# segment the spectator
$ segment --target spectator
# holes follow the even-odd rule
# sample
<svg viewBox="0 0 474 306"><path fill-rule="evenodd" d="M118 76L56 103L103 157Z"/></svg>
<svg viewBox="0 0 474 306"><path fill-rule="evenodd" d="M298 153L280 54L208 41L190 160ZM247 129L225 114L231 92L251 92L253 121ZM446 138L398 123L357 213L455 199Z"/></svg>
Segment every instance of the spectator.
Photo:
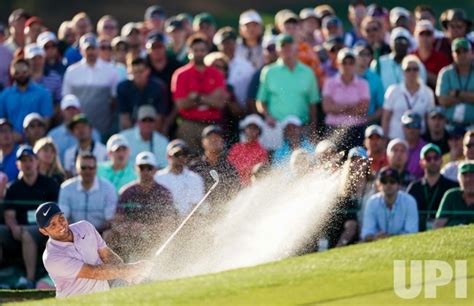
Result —
<svg viewBox="0 0 474 306"><path fill-rule="evenodd" d="M130 156L130 160L134 160L139 153L145 151L149 151L153 153L156 159L156 167L159 169L163 169L168 165L166 147L168 144L168 139L155 130L157 118L157 114L154 108L150 105L143 105L138 109L137 116L137 121L135 126L129 129L123 131L119 134L123 135L129 144L131 149Z"/></svg>
<svg viewBox="0 0 474 306"><path fill-rule="evenodd" d="M408 30L399 27L392 30L390 36L390 40L392 49L392 53L380 57L379 62L373 61L371 65L372 70L378 71L385 89L386 91L390 85L398 84L402 82L406 76L403 72L402 62L407 54L410 47L412 36ZM426 70L423 64L418 59L418 72L417 79L420 78L422 83L426 84ZM413 56L411 61L414 61Z"/></svg>
<svg viewBox="0 0 474 306"><path fill-rule="evenodd" d="M37 113L29 113L25 118L23 122L23 126L24 130L26 144L30 145L34 148L35 142L46 135L46 123L44 119Z"/></svg>
<svg viewBox="0 0 474 306"><path fill-rule="evenodd" d="M408 144L408 152L407 171L415 176L415 177L420 178L423 176L423 170L421 169L419 159L421 150L426 143L421 137L420 131L421 129L421 116L413 111L406 111L402 117L401 121L405 138Z"/></svg>
<svg viewBox="0 0 474 306"><path fill-rule="evenodd" d="M164 10L161 6L157 5L152 5L146 9L144 16L144 24L147 33L162 33L163 31L164 24L166 19L166 15Z"/></svg>
<svg viewBox="0 0 474 306"><path fill-rule="evenodd" d="M104 145L92 138L92 126L87 117L83 114L79 114L74 116L68 126L78 143L67 149L64 155L64 167L68 177L74 176L76 173L75 171L77 167L75 167L77 157L82 154L87 153L94 155L95 159L99 162L105 161L107 158L107 151Z"/></svg>
<svg viewBox="0 0 474 306"><path fill-rule="evenodd" d="M187 216L194 207L201 199L204 195L204 182L202 177L198 174L188 169L186 165L186 161L188 156L189 150L186 144L181 140L176 140L167 146L167 153L169 164L166 168L157 172L154 177L155 181L166 188L172 193L174 206L178 212L178 216L182 219Z"/></svg>
<svg viewBox="0 0 474 306"><path fill-rule="evenodd" d="M98 44L96 38L93 34L86 34L80 38L80 49L84 59L75 65L68 67L64 78L62 91L63 95L72 94L78 97L81 104L82 111L90 118L92 125L98 129L102 136L110 135L113 128L113 101L116 95L116 88L118 80L118 75L115 69L110 65L98 60Z"/></svg>
<svg viewBox="0 0 474 306"><path fill-rule="evenodd" d="M170 43L167 48L168 58L175 58L179 63L187 64L189 60L187 56L188 52L188 49L186 45L187 33L183 21L176 18L177 17L172 17L166 21L165 28L165 32L171 39Z"/></svg>
<svg viewBox="0 0 474 306"><path fill-rule="evenodd" d="M48 177L52 179L59 185L65 180L66 174L62 166L58 155L58 151L56 145L51 137L44 137L35 142L33 149L34 153L38 156L38 170L41 175Z"/></svg>
<svg viewBox="0 0 474 306"><path fill-rule="evenodd" d="M51 74L58 74L61 78L61 85L62 83L62 78L66 70L66 66L61 61L62 57L59 51L58 46L59 42L57 36L52 32L46 31L41 33L38 37L37 41L37 45L44 50L45 56L44 75L48 76Z"/></svg>
<svg viewBox="0 0 474 306"><path fill-rule="evenodd" d="M53 180L38 173L38 159L30 146L21 146L16 153L17 165L20 171L19 178L12 183L8 188L5 195L4 219L9 231L2 239L4 245L11 247L19 243L21 244L23 262L24 262L26 270L26 278L21 276L15 288L22 289L34 289L37 269L37 262L38 254L44 246L46 239L39 234L37 225L35 223L34 212L41 203L48 201L56 201L58 197L59 185Z"/></svg>
<svg viewBox="0 0 474 306"><path fill-rule="evenodd" d="M367 118L367 113L370 97L368 82L365 80L357 77L355 67L355 54L349 49L343 49L338 52L337 61L339 68L340 74L327 80L323 88L323 109L326 113L325 122L329 133L344 131L346 134L342 142L341 147L346 151L355 146L362 144L363 140L363 135Z"/></svg>
<svg viewBox="0 0 474 306"><path fill-rule="evenodd" d="M120 120L120 125L121 129L131 128L136 120L138 109L143 105L152 105L157 113L155 128L159 131L163 131L164 121L167 110L166 99L166 89L164 84L160 81L150 76L151 70L144 59L138 58L131 62L131 71L132 79L123 81L118 85L117 92L117 98L119 106Z"/></svg>
<svg viewBox="0 0 474 306"><path fill-rule="evenodd" d="M352 27L350 31L346 32L345 37L345 45L349 47L353 47L355 45L359 42L363 42L365 41L362 34L362 22L366 15L367 11L366 4L365 0L353 0L349 2L348 11L348 19L351 23Z"/></svg>
<svg viewBox="0 0 474 306"><path fill-rule="evenodd" d="M390 86L385 93L385 99L383 108L382 125L385 134L389 139L398 138L404 138L403 131L400 122L401 118L406 111L413 111L419 114L422 119L421 128L424 133L426 125L424 119L428 113L435 105L433 91L420 80L419 76L422 65L417 57L410 55L404 58L401 66L404 72L404 80L397 84Z"/></svg>
<svg viewBox="0 0 474 306"><path fill-rule="evenodd" d="M216 25L215 18L210 14L206 12L198 14L194 16L193 23L193 29L194 33L198 33L202 35L206 38L205 40L208 46L208 52L212 52L217 51L217 47L212 43L213 38L216 32Z"/></svg>
<svg viewBox="0 0 474 306"><path fill-rule="evenodd" d="M452 54L454 61L453 65L450 65L442 69L439 74L436 90L436 94L439 98L440 105L446 107L446 115L448 120L460 124L469 125L474 123L474 99L473 95L474 87L474 77L470 76L474 73L474 68L472 56L472 47L468 40L463 38L453 40L452 47Z"/></svg>
<svg viewBox="0 0 474 306"><path fill-rule="evenodd" d="M76 40L76 34L73 29L73 25L71 20L65 20L67 21L63 21L59 27L58 32L58 37L59 41L58 44L58 48L59 54L63 57L66 51L69 47L73 46Z"/></svg>
<svg viewBox="0 0 474 306"><path fill-rule="evenodd" d="M427 20L435 27L435 26L437 22L435 13L431 6L427 5L419 5L415 8L414 12L415 18L417 23L423 20ZM434 37L437 39L443 37L444 37L444 33L435 28L434 30Z"/></svg>
<svg viewBox="0 0 474 306"><path fill-rule="evenodd" d="M134 22L129 22L122 27L121 32L121 37L123 37L128 46L128 55L132 60L141 57L146 56L146 52L142 47L142 42L144 38L141 32L141 28L139 24Z"/></svg>
<svg viewBox="0 0 474 306"><path fill-rule="evenodd" d="M443 167L450 162L459 161L465 160L463 149L464 147L463 142L463 138L466 131L462 126L456 125L449 125L447 128L449 152L443 155Z"/></svg>
<svg viewBox="0 0 474 306"><path fill-rule="evenodd" d="M113 39L112 39L111 43L113 55L113 57L117 63L121 63L127 66L127 55L129 50L129 46L125 38L121 37L122 36L118 36Z"/></svg>
<svg viewBox="0 0 474 306"><path fill-rule="evenodd" d="M190 62L186 65L176 70L173 76L171 88L173 93L173 97L181 119L180 123L177 130L177 137L182 138L189 145L191 150L196 151L200 151L200 134L205 127L210 123L218 123L222 120L221 110L225 105L225 81L224 76L220 71L213 67L206 67L204 63L204 58L208 52L208 46L206 37L198 34L191 36L188 40Z"/></svg>
<svg viewBox="0 0 474 306"><path fill-rule="evenodd" d="M449 56L451 63L455 55L451 53L454 41L459 38L466 38L470 30L472 23L463 9L453 8L454 9L449 9L443 12L440 17L440 22L444 31L444 37L438 38L435 42L435 49ZM472 43L470 43L471 47L472 49Z"/></svg>
<svg viewBox="0 0 474 306"><path fill-rule="evenodd" d="M380 124L382 117L384 97L384 88L380 78L376 73L369 69L369 65L373 58L373 51L371 47L366 44L359 44L354 46L354 53L356 57L356 72L358 76L364 79L368 82L370 93L370 99L368 107L367 119L367 123Z"/></svg>
<svg viewBox="0 0 474 306"><path fill-rule="evenodd" d="M98 20L97 25L97 34L99 37L103 37L110 41L119 34L118 31L118 22L115 17L114 17L110 15L104 15Z"/></svg>
<svg viewBox="0 0 474 306"><path fill-rule="evenodd" d="M448 179L440 174L442 159L441 160L442 154L441 149L435 144L429 143L423 147L420 153L420 165L424 171L424 175L423 178L411 183L406 191L416 199L419 215L419 231L423 231L432 229L434 220L444 194L449 189L457 187L458 184Z"/></svg>
<svg viewBox="0 0 474 306"><path fill-rule="evenodd" d="M26 43L24 30L25 26L26 20L30 18L30 14L29 14L23 9L15 9L9 16L8 21L10 37L6 40L5 45L13 53L18 49L20 49L24 47Z"/></svg>
<svg viewBox="0 0 474 306"><path fill-rule="evenodd" d="M307 43L314 48L316 46L320 44L317 33L319 31L321 24L317 14L313 8L304 8L299 12L299 16L301 25L301 31L303 36L303 40Z"/></svg>
<svg viewBox="0 0 474 306"><path fill-rule="evenodd" d="M66 60L67 65L70 66L77 62L81 61L83 55L81 52L80 39L84 35L92 32L92 24L90 19L88 15L84 12L80 12L73 17L71 22L76 41L65 51L64 56Z"/></svg>
<svg viewBox="0 0 474 306"><path fill-rule="evenodd" d="M135 172L129 161L130 151L129 145L125 137L119 134L112 135L107 142L107 149L109 160L98 164L97 176L107 180L114 186L117 193L125 185L135 180L136 176Z"/></svg>
<svg viewBox="0 0 474 306"><path fill-rule="evenodd" d="M370 167L371 173L375 175L375 174L379 172L381 168L388 166L388 161L385 148L386 146L386 142L384 136L383 130L380 126L376 125L371 125L365 129L365 136L364 145L367 151L367 154L370 159Z"/></svg>
<svg viewBox="0 0 474 306"><path fill-rule="evenodd" d="M459 167L459 173L458 178L460 186L459 188L454 188L447 191L444 195L437 213L435 222L433 226L435 229L447 226L452 226L457 225L474 223L473 204L474 206L474 162L470 161L462 163Z"/></svg>
<svg viewBox="0 0 474 306"><path fill-rule="evenodd" d="M6 174L8 178L8 182L14 181L17 177L19 172L16 163L16 158L17 146L14 141L13 130L13 125L6 119L2 118L0 121L0 167L1 165L0 171Z"/></svg>
<svg viewBox="0 0 474 306"><path fill-rule="evenodd" d="M339 66L337 62L337 55L340 50L344 48L343 37L339 36L334 36L328 38L323 44L324 51L327 57L325 61L323 61L322 66L326 77L329 78L333 77L337 75L339 71Z"/></svg>
<svg viewBox="0 0 474 306"><path fill-rule="evenodd" d="M262 70L259 89L257 97L257 109L265 118L266 123L272 127L283 120L290 115L297 116L303 124L312 124L316 127L317 119L317 109L316 104L320 102L320 99L317 81L314 75L310 69L296 58L296 48L293 37L285 34L280 34L277 39L277 50L279 54L279 58L276 63L267 66Z"/></svg>
<svg viewBox="0 0 474 306"><path fill-rule="evenodd" d="M384 34L383 23L375 17L367 16L363 19L361 26L363 39L364 38L367 43L372 49L374 54L373 56L376 68L374 72L380 75L380 57L389 54L391 51L390 46L385 42L384 38Z"/></svg>
<svg viewBox="0 0 474 306"><path fill-rule="evenodd" d="M463 140L463 147L464 161L470 161L474 160L474 130L470 130L465 133ZM454 181L458 181L458 172L459 166L461 162L457 161L452 161L443 167L441 173L448 178Z"/></svg>
<svg viewBox="0 0 474 306"><path fill-rule="evenodd" d="M435 89L438 74L443 67L449 65L450 61L448 57L443 53L435 50L434 47L435 35L434 37L435 30L434 25L428 20L420 20L416 25L414 34L418 47L413 53L418 57L426 68L427 72L427 84L430 88Z"/></svg>
<svg viewBox="0 0 474 306"><path fill-rule="evenodd" d="M239 31L240 37L237 42L236 50L235 51L236 57L240 57L250 61L255 69L260 69L264 64L264 57L262 45L264 26L263 21L259 13L254 10L246 10L239 15Z"/></svg>
<svg viewBox="0 0 474 306"><path fill-rule="evenodd" d="M72 132L68 127L71 122L75 116L81 114L80 103L77 97L73 95L65 95L61 101L60 105L63 123L49 131L48 136L52 137L58 149L58 155L62 164L64 164L64 156L67 149L77 144L77 140L74 136ZM92 137L95 142L100 142L100 136L97 130L94 127L92 130Z"/></svg>
<svg viewBox="0 0 474 306"><path fill-rule="evenodd" d="M13 52L4 44L0 42L0 87L6 87L10 85L10 73L9 71L11 63L13 59Z"/></svg>
<svg viewBox="0 0 474 306"><path fill-rule="evenodd" d="M256 71L251 62L244 58L239 56L236 52L237 40L237 33L230 27L225 27L220 29L219 29L214 37L213 41L220 51L224 53L229 59L227 83L232 86L237 100L241 107L245 107L247 90L253 74Z"/></svg>
<svg viewBox="0 0 474 306"><path fill-rule="evenodd" d="M387 150L387 156L389 167L396 170L398 172L400 179L400 186L402 190L405 190L412 181L416 180L416 177L406 169L409 156L408 157L408 152L409 148L408 143L404 140L397 138L395 138L388 143Z"/></svg>
<svg viewBox="0 0 474 306"><path fill-rule="evenodd" d="M240 183L239 176L237 171L228 160L225 150L225 142L223 136L223 130L219 127L214 125L210 125L203 130L202 135L202 145L204 152L200 158L190 165L190 169L200 175L204 181L205 190L208 190L212 186L214 182L213 178L209 175L210 170L216 170L220 175L221 182L213 193L209 196L207 201L211 205L211 209L214 213L220 211L225 203L232 199L240 189Z"/></svg>
<svg viewBox="0 0 474 306"><path fill-rule="evenodd" d="M428 114L427 119L427 129L422 137L426 142L435 144L440 148L443 155L449 152L448 137L448 133L446 130L446 118L442 107L437 106L431 109Z"/></svg>
<svg viewBox="0 0 474 306"><path fill-rule="evenodd" d="M281 123L283 134L283 144L274 152L272 160L273 164L276 165L283 166L288 165L289 160L292 153L293 152L298 149L302 149L310 153L314 152L315 148L304 136L302 132L302 123L300 119L294 116L289 116Z"/></svg>
<svg viewBox="0 0 474 306"><path fill-rule="evenodd" d="M25 33L25 42L26 44L35 43L39 34L45 30L45 28L42 21L39 17L35 16L32 16L26 20L25 25L24 31Z"/></svg>
<svg viewBox="0 0 474 306"><path fill-rule="evenodd" d="M128 78L127 67L123 64L114 60L113 54L113 50L111 40L105 36L98 38L98 55L99 59L105 62L110 64L116 71L118 76L118 81L122 81Z"/></svg>
<svg viewBox="0 0 474 306"><path fill-rule="evenodd" d="M412 33L413 31L414 24L414 20L412 15L410 11L403 7L395 7L390 10L390 12L389 19L391 28L393 29L399 27L405 28L407 30ZM412 39L411 43L412 41L413 43L413 37Z"/></svg>
<svg viewBox="0 0 474 306"><path fill-rule="evenodd" d="M108 240L111 247L126 258L141 257L139 258L149 257L153 248L163 240L170 227L174 227L174 223L178 213L173 205L173 197L169 190L154 181L153 177L156 172L156 161L153 153L144 151L138 155L135 161L135 170L138 177L137 181L132 182L121 188L118 203L117 212L112 222L112 226L110 230L104 233L104 237Z"/></svg>
<svg viewBox="0 0 474 306"><path fill-rule="evenodd" d="M253 114L248 116L240 122L240 127L243 132L242 142L233 145L230 149L228 155L228 160L239 173L241 185L246 186L250 185L250 179L252 174L252 170L255 165L259 163L268 163L268 153L259 142L259 137L262 133L264 122L258 115Z"/></svg>
<svg viewBox="0 0 474 306"><path fill-rule="evenodd" d="M400 178L397 170L390 168L383 168L379 174L377 182L380 192L372 196L368 201L363 220L364 220L361 232L361 239L365 241L371 241L386 238L391 236L414 233L418 232L419 224L417 204L414 198L406 192L400 190Z"/></svg>
<svg viewBox="0 0 474 306"><path fill-rule="evenodd" d="M113 218L115 214L117 203L117 193L113 185L106 180L96 176L97 168L97 159L93 154L87 153L83 153L78 156L75 166L78 176L69 179L62 184L59 194L58 204L65 217L71 224L82 220L86 220L94 225L99 233L101 233L110 227L110 222Z"/></svg>
<svg viewBox="0 0 474 306"><path fill-rule="evenodd" d="M10 70L14 80L14 85L5 89L0 95L0 117L7 118L13 124L15 131L15 141L20 143L23 129L23 122L25 118L29 113L36 112L43 116L46 122L48 122L53 113L52 106L52 100L51 95L48 90L37 84L31 81L31 72L29 64L26 60L20 59L13 62Z"/></svg>
<svg viewBox="0 0 474 306"><path fill-rule="evenodd" d="M321 30L324 39L335 36L344 37L344 32L342 22L338 16L334 15L329 15L331 16L324 17L322 20L322 25Z"/></svg>

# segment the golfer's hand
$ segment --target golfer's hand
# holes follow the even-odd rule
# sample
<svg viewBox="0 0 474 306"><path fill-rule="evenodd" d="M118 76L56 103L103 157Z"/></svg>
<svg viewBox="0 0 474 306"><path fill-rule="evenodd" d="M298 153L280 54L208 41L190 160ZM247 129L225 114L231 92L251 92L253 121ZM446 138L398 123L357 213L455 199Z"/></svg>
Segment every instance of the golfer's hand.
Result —
<svg viewBox="0 0 474 306"><path fill-rule="evenodd" d="M128 264L133 267L132 268L129 274L125 280L130 283L133 284L137 284L143 281L148 276L150 272L153 267L153 263L152 262L147 260L142 260L144 261L137 261L139 262Z"/></svg>

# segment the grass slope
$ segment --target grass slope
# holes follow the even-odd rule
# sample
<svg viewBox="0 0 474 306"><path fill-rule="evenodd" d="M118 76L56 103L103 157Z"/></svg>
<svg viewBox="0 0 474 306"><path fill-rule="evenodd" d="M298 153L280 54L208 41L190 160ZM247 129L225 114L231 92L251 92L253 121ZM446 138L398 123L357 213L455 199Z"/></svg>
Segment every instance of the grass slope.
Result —
<svg viewBox="0 0 474 306"><path fill-rule="evenodd" d="M146 305L316 305L472 305L474 301L474 268L470 267L474 264L474 225L433 231L426 233L401 237L396 237L373 243L357 245L316 254L293 258L260 266L184 279L148 284L127 288L115 289L106 293L71 298L67 300L67 305L123 305L127 304ZM452 263L456 260L468 260L468 298L454 300L454 284L438 288L438 297L434 300L424 299L423 295L413 300L403 300L396 296L393 290L393 263L394 259L403 260L428 259L435 260L445 260ZM26 303L30 305L55 304L54 299Z"/></svg>

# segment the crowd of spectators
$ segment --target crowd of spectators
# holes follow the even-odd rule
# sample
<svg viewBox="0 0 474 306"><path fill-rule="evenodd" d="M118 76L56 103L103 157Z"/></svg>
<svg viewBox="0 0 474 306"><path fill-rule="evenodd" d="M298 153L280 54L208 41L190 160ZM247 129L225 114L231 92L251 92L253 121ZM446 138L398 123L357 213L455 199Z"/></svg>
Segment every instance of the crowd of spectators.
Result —
<svg viewBox="0 0 474 306"><path fill-rule="evenodd" d="M273 24L265 25L259 12L252 9L241 12L237 28L217 24L213 15L205 12L192 16L186 12L169 17L163 7L155 5L147 8L142 21L122 24L112 15L104 15L94 24L86 12L81 12L64 21L58 29L49 29L41 18L23 9L16 9L10 14L7 24L0 24L0 233L0 265L5 272L10 266L18 266L23 272L13 283L0 279L1 286L16 288L44 288L51 286L41 262L46 237L40 234L34 220L35 208L45 201L57 201L69 222L86 220L92 223L112 247L126 259L148 256L152 250L142 247L158 245L192 209L213 183L208 171L216 169L223 181L208 200L204 214L214 215L243 188L248 188L276 169L297 177L315 171L330 172L343 180L324 230L315 239L313 251L326 239L330 248L455 225L474 223L474 67L472 22L463 9L448 9L438 16L429 5L419 5L413 12L399 6L390 9L360 0L351 0L348 9L349 29L344 29L342 21L330 5L302 9L298 14L285 8L275 14Z"/></svg>

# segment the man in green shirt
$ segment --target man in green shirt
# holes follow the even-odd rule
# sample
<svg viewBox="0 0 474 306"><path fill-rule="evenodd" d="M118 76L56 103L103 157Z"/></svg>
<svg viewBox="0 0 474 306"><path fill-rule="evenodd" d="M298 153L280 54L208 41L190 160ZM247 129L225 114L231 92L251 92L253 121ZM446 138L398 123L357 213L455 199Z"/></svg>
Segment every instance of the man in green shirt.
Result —
<svg viewBox="0 0 474 306"><path fill-rule="evenodd" d="M115 134L107 141L107 149L110 160L105 162L99 163L98 167L97 176L106 179L112 183L119 194L121 188L125 185L137 179L137 177L133 167L129 163L130 150L129 145L125 137L119 134Z"/></svg>
<svg viewBox="0 0 474 306"><path fill-rule="evenodd" d="M291 115L297 116L304 124L316 124L317 112L316 104L320 103L320 98L317 80L312 70L307 66L298 61L297 56L297 47L292 36L284 34L280 34L277 38L276 46L279 54L279 59L274 63L264 67L261 73L259 90L257 96L257 109L265 118L268 125L274 127L276 123L282 121Z"/></svg>
<svg viewBox="0 0 474 306"><path fill-rule="evenodd" d="M460 164L458 178L459 178L460 188L454 188L447 191L442 200L436 216L436 220L432 228L440 228L446 226L450 226L474 223L474 161L467 161Z"/></svg>

